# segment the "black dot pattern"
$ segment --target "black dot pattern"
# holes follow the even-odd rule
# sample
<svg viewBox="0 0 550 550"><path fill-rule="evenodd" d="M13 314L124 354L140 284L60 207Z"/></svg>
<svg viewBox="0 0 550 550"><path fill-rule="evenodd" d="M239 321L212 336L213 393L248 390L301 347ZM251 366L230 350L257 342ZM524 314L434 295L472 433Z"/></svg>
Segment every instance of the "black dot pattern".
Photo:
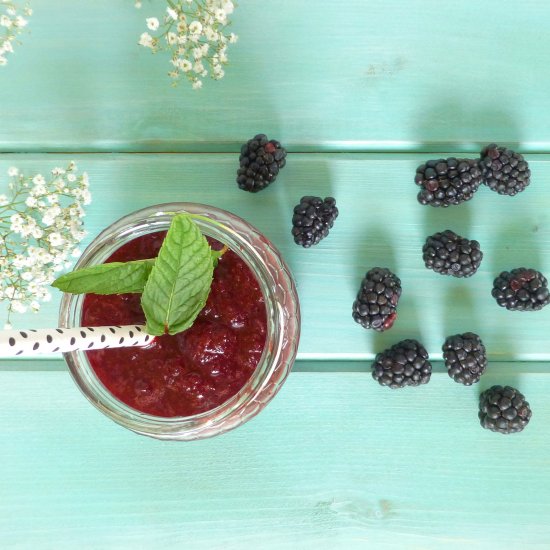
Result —
<svg viewBox="0 0 550 550"><path fill-rule="evenodd" d="M83 327L68 329L61 328L40 330L32 329L25 331L5 331L0 336L0 354L7 356L17 356L28 354L66 352L82 349L99 349L111 347L136 346L142 346L150 343L155 338L145 332L145 327L137 325L130 326L92 327Z"/></svg>

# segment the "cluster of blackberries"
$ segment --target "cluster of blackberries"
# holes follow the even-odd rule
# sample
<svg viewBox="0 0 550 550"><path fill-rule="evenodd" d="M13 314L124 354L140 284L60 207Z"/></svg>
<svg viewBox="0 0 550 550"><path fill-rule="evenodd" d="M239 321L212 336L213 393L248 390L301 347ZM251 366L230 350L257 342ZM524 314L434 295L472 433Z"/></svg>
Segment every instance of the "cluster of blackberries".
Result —
<svg viewBox="0 0 550 550"><path fill-rule="evenodd" d="M421 188L417 197L421 204L437 207L445 207L460 204L471 199L482 183L499 194L512 196L524 190L530 184L530 171L527 163L522 155L504 147L494 144L490 144L482 150L479 159L458 159L453 157L445 159L430 160L418 167L416 171L415 182Z"/></svg>
<svg viewBox="0 0 550 550"><path fill-rule="evenodd" d="M394 388L401 388L407 386L416 386L427 383L430 379L432 368L427 352L423 345L415 340L408 339L400 342L376 356L372 366L373 377L382 385ZM469 332L448 337L442 347L444 360L450 377L456 382L468 386L479 381L487 366L487 359L485 347L477 334Z"/></svg>
<svg viewBox="0 0 550 550"><path fill-rule="evenodd" d="M285 166L287 152L277 140L269 140L265 134L258 134L242 146L239 159L240 166L237 172L237 183L240 189L254 193L261 191L274 182L281 169ZM295 207L292 219L292 233L295 243L306 248L316 245L327 236L338 215L335 198L331 197L303 196Z"/></svg>
<svg viewBox="0 0 550 550"><path fill-rule="evenodd" d="M417 386L428 383L432 372L432 368L427 351L421 343L415 340L409 339L399 342L376 356L372 366L372 376L380 384L394 389L409 386ZM480 395L478 416L482 427L500 433L507 434L521 431L528 423L532 414L529 404L518 390L508 386L504 387L497 385L486 390ZM471 332L448 337L443 345L443 356L449 376L456 382L469 386L479 381L487 366L486 350L479 336Z"/></svg>
<svg viewBox="0 0 550 550"><path fill-rule="evenodd" d="M471 199L482 183L498 193L512 196L524 190L530 184L530 170L522 155L492 143L483 149L479 159L448 158L428 161L417 168L414 182L421 187L417 200L422 204L441 207L460 204ZM352 308L353 319L364 327L380 332L390 329L396 321L398 302L402 291L400 279L387 268L375 267L365 274ZM432 369L427 350L416 340L406 339L376 355L372 368L372 375L381 385L396 388L426 384L430 380ZM479 242L465 238L448 229L428 237L422 249L425 266L440 274L463 278L473 276L480 266L483 256ZM237 177L238 188L254 193L264 189L274 182L280 170L285 166L287 152L278 141L268 139L265 134L258 134L241 147ZM550 302L550 294L546 278L535 269L519 268L501 274L495 279L492 294L499 305L511 310L529 311L541 309ZM531 411L523 395L512 387L494 386L480 394L479 419L483 427L501 433L520 432L529 422ZM449 376L455 381L467 386L477 383L488 366L485 347L477 334L468 332L447 337L443 345L443 357ZM317 244L328 235L338 215L335 198L330 197L304 196L294 208L291 233L296 244L307 248Z"/></svg>

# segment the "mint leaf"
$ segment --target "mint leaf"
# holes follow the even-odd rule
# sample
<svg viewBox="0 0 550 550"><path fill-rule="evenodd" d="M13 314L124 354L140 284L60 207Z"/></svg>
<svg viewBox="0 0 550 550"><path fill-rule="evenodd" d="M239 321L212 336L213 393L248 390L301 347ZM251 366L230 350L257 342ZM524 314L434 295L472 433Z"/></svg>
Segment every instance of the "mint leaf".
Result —
<svg viewBox="0 0 550 550"><path fill-rule="evenodd" d="M213 267L216 268L218 264L219 260L228 249L228 248L225 244L222 249L218 250L215 250L211 249L211 258L213 263Z"/></svg>
<svg viewBox="0 0 550 550"><path fill-rule="evenodd" d="M75 294L91 293L102 294L142 293L155 261L154 259L123 262L114 262L102 264L74 271L58 277L51 285L65 292Z"/></svg>
<svg viewBox="0 0 550 550"><path fill-rule="evenodd" d="M151 335L175 334L189 328L205 304L209 293L213 275L213 262L211 250L206 239L187 214L177 214L173 219L143 291L141 302L147 321L146 331Z"/></svg>

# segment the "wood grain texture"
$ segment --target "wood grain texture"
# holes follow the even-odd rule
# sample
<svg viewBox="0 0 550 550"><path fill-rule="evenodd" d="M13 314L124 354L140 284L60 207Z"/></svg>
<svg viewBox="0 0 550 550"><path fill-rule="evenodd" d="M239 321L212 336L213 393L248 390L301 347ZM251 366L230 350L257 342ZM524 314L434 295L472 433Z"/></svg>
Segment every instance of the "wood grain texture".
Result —
<svg viewBox="0 0 550 550"><path fill-rule="evenodd" d="M427 155L293 154L275 184L258 195L241 192L234 183L237 155L213 154L131 155L74 155L61 157L49 155L7 155L0 159L0 175L13 163L30 172L49 169L74 157L80 168L89 172L94 200L85 219L90 238L122 215L152 204L179 200L208 203L236 213L258 227L281 250L295 275L302 307L302 338L299 350L300 359L367 359L400 339L414 337L423 342L433 358L441 358L441 345L447 335L471 330L481 334L492 360L550 360L550 308L534 313L509 312L497 306L490 294L493 279L502 270L527 265L550 275L550 198L545 185L550 176L550 157L536 154L528 158L533 170L532 185L518 197L501 197L483 186L471 202L444 210L418 205L413 179L415 168ZM390 266L402 279L403 289L398 320L392 330L382 334L364 330L351 319L351 306L365 271L375 266ZM440 276L424 268L421 246L428 235L448 228L480 242L485 256L478 274L466 280ZM308 251L295 245L290 234L292 208L304 194L334 195L341 212L328 238ZM31 315L13 317L18 327L34 328L56 325L58 300L51 302L38 317Z"/></svg>
<svg viewBox="0 0 550 550"><path fill-rule="evenodd" d="M549 3L543 0L509 2L504 9L501 0L442 2L435 0L348 0L344 5L330 0L265 2L241 0L234 16L234 28L241 40L232 48L226 77L218 83L208 81L199 94L184 86L172 90L166 73L171 69L166 56L154 56L136 44L145 27L145 17L161 16L166 6L163 0L143 1L143 9L135 11L132 0L34 0L28 34L0 74L0 151L237 151L242 141L262 130L276 137L295 151L340 150L391 151L478 150L481 142L500 141L518 145L523 151L549 151L550 71Z"/></svg>
<svg viewBox="0 0 550 550"><path fill-rule="evenodd" d="M146 548L233 549L358 548L545 549L550 545L550 499L549 440L550 404L547 398L548 373L515 376L512 365L502 365L502 371L485 375L481 388L497 383L511 383L522 388L534 411L531 422L523 433L505 436L480 429L477 418L478 387L466 388L452 382L446 374L436 374L428 385L394 392L380 387L365 373L293 373L279 395L257 418L235 431L215 439L191 443L160 442L135 435L119 427L94 410L80 394L66 373L0 372L0 444L3 466L0 475L0 538L3 548Z"/></svg>

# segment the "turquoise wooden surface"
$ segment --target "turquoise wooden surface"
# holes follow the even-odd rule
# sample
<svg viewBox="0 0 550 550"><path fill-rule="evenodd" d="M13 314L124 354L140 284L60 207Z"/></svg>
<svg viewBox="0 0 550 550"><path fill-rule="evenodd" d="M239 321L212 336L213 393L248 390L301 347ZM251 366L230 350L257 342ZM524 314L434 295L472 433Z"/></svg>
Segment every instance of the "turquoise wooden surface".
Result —
<svg viewBox="0 0 550 550"><path fill-rule="evenodd" d="M257 225L282 251L296 277L302 303L303 335L295 370L277 398L254 421L220 438L188 444L158 442L131 434L100 415L78 392L59 358L0 360L0 548L299 548L546 549L550 546L548 444L548 378L550 310L528 315L504 312L490 298L491 279L501 270L526 264L550 274L550 134L548 121L550 73L549 3L537 0L520 3L421 0L279 1L240 0L233 22L241 41L229 51L231 63L222 82L206 82L202 92L169 88L167 59L135 45L148 16L161 15L164 2L144 0L142 10L134 10L133 1L34 0L28 34L0 73L0 193L5 186L8 166L43 172L73 159L89 173L94 200L85 219L90 239L108 223L137 208L164 201L200 201L231 210ZM508 199L482 189L470 203L447 210L423 208L415 202L414 168L429 157L476 151L490 141L504 142L528 153L534 182L521 196ZM436 360L445 335L466 330L479 331L488 347L491 364L479 387L465 388L451 382L439 362L429 386L393 392L374 384L367 369L374 353L404 337L420 337ZM371 334L353 323L349 310L364 271L375 264L392 266L404 281L397 325L385 335ZM485 255L479 274L467 281L450 280L425 271L419 250L426 235L448 227L480 241ZM257 196L238 191L234 180L239 144L260 130L280 139L292 152L276 184ZM513 384L525 393L535 411L525 432L507 438L481 430L477 420L478 392L495 383ZM293 245L289 231L292 205L305 193L336 196L341 213L329 238L310 251ZM56 322L58 299L37 315L15 316L16 326L48 326Z"/></svg>
<svg viewBox="0 0 550 550"><path fill-rule="evenodd" d="M365 359L402 338L417 337L424 343L433 358L441 358L441 345L447 335L473 330L481 335L493 360L550 360L550 341L547 337L550 320L550 308L528 315L499 308L490 294L493 280L500 271L525 265L550 273L550 197L546 184L550 177L550 157L539 155L528 156L533 172L533 183L523 194L514 198L500 196L483 187L471 202L449 209L422 207L416 200L417 187L413 181L415 169L428 155L291 154L287 166L273 185L259 195L241 192L234 181L238 158L233 154L210 154L134 155L72 155L80 169L89 171L94 200L87 211L86 226L92 236L124 214L155 203L174 201L204 202L233 211L257 226L280 248L295 276L302 304L303 328L298 357L304 359ZM351 319L351 307L365 271L375 266L388 266L401 276L404 291L399 306L399 317L393 329L381 335L361 328ZM422 245L428 235L448 228L480 242L485 255L479 272L467 281L440 276L425 269L422 259ZM295 245L290 234L292 209L304 194L334 195L337 199L340 213L330 237L314 248L305 250ZM66 159L58 156L28 155L6 155L0 162L0 175L12 162L29 171L51 168ZM56 298L40 316L13 317L18 326L53 326L57 320L58 302Z"/></svg>
<svg viewBox="0 0 550 550"><path fill-rule="evenodd" d="M0 373L0 440L10 443L2 447L3 482L0 486L0 530L4 547L45 548L230 548L293 549L297 548L476 549L548 548L550 507L548 470L550 406L547 397L548 374L522 374L518 381L508 364L498 365L481 381L481 388L499 382L518 384L528 396L535 412L528 429L512 438L480 430L476 415L477 387L463 388L441 372L426 386L399 392L377 387L364 373L293 373L276 400L250 423L219 438L186 444L149 440L121 429L85 404L65 372Z"/></svg>
<svg viewBox="0 0 550 550"><path fill-rule="evenodd" d="M477 150L479 144L492 140L519 143L527 151L547 151L550 147L550 131L545 114L550 107L550 71L549 3L542 0L503 3L499 0L448 2L437 0L349 0L344 3L327 0L240 1L234 17L234 28L241 40L228 51L231 65L220 83L207 82L200 94L184 87L172 90L167 75L170 63L136 45L140 34L146 29L144 18L165 12L162 0L144 1L142 10L134 9L132 0L34 0L30 31L8 65L2 69L0 93L0 151L172 151L237 150L244 138L261 130L272 134L295 150L395 150Z"/></svg>

